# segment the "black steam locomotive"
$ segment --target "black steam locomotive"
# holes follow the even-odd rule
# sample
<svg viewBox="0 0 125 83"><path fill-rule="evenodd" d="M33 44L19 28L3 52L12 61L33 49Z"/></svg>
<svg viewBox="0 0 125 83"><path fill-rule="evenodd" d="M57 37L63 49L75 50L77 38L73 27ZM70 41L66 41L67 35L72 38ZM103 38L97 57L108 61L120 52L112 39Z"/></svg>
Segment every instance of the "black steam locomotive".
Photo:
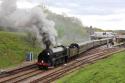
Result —
<svg viewBox="0 0 125 83"><path fill-rule="evenodd" d="M102 45L109 43L113 42L112 41L112 39L108 38L104 39L89 41L81 43L73 43L69 46L67 47L63 46L59 46L51 49L49 48L47 48L41 52L38 56L38 60L37 64L40 69L48 69L48 67L54 67L58 65L66 63L67 61L74 57L79 56L79 54L80 54L92 48Z"/></svg>

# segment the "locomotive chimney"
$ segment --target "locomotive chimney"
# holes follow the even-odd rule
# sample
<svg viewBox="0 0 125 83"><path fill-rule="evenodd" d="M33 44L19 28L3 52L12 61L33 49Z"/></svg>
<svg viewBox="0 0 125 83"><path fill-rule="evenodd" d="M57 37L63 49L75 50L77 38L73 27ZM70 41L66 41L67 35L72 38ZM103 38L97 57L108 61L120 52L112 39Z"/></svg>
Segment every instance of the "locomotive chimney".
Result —
<svg viewBox="0 0 125 83"><path fill-rule="evenodd" d="M42 33L43 37L42 42L43 40L43 42L46 47L46 49L49 49L51 44L51 40L50 42L49 37L47 33Z"/></svg>
<svg viewBox="0 0 125 83"><path fill-rule="evenodd" d="M46 41L46 49L49 49L51 44L51 42L50 41Z"/></svg>

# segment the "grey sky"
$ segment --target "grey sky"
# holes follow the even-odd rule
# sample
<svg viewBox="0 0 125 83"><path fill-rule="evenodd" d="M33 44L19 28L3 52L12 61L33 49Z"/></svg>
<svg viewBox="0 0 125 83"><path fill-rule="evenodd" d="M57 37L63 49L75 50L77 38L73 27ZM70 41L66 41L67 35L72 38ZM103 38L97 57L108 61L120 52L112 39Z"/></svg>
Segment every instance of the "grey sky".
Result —
<svg viewBox="0 0 125 83"><path fill-rule="evenodd" d="M117 10L123 8L125 8L125 1L123 0L116 0L118 1L114 0L59 0L61 1L57 0L46 0L48 1L47 4L54 7L59 7L64 8L64 7L69 9L73 12L72 13L80 14L84 15L82 14L88 14L86 15L90 14L94 15L93 14L99 15L112 14L116 11L114 10Z"/></svg>
<svg viewBox="0 0 125 83"><path fill-rule="evenodd" d="M63 12L70 16L71 14L71 16L75 16L79 18L80 18L80 19L83 23L83 24L88 26L93 25L91 26L98 27L104 29L124 29L125 25L125 0L44 0L44 2L48 7L49 8L53 11L60 14ZM34 3L41 2L41 0L32 0L33 2Z"/></svg>
<svg viewBox="0 0 125 83"><path fill-rule="evenodd" d="M21 7L30 5L28 6L32 7L33 4L34 6L38 4L44 3L47 7L48 8L54 12L60 14L65 13L70 16L75 16L77 17L82 21L83 25L87 25L88 26L93 25L91 26L98 27L104 29L124 29L125 25L125 0L20 0L20 2L27 1L31 3L29 4L24 4L24 2L21 6L19 2L19 4Z"/></svg>

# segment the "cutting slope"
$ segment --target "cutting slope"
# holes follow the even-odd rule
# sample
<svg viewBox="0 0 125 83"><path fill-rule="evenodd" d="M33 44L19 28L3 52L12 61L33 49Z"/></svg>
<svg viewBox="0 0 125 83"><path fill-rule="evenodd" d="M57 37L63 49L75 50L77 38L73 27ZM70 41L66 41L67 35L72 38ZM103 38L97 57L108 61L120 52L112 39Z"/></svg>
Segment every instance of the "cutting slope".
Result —
<svg viewBox="0 0 125 83"><path fill-rule="evenodd" d="M8 32L0 32L0 68L1 68L13 65L19 64L19 63L24 61L25 60L25 56L27 52L32 51L36 51L34 52L38 51L38 47L37 49L32 47L31 43L29 43L26 39L26 38L25 34L20 33Z"/></svg>

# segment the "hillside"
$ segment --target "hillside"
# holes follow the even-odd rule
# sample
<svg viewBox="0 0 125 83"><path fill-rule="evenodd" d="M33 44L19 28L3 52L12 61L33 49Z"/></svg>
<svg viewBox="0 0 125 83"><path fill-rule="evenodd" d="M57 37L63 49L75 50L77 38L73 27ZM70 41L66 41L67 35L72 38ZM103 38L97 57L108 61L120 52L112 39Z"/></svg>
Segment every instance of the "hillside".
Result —
<svg viewBox="0 0 125 83"><path fill-rule="evenodd" d="M124 80L125 74L125 68L124 70L125 66L124 64L125 62L125 52L123 52L115 54L108 58L103 60L101 60L94 64L88 66L73 73L64 77L64 78L58 80L56 83L125 83L125 78Z"/></svg>
<svg viewBox="0 0 125 83"><path fill-rule="evenodd" d="M31 51L32 52L36 52L36 53L40 51L40 49L38 48L33 48L31 44L32 43L29 43L26 39L26 38L25 34L10 32L4 32L0 31L0 40L1 38L0 45L0 68L7 67L9 66L18 64L25 60L25 56L27 52Z"/></svg>

